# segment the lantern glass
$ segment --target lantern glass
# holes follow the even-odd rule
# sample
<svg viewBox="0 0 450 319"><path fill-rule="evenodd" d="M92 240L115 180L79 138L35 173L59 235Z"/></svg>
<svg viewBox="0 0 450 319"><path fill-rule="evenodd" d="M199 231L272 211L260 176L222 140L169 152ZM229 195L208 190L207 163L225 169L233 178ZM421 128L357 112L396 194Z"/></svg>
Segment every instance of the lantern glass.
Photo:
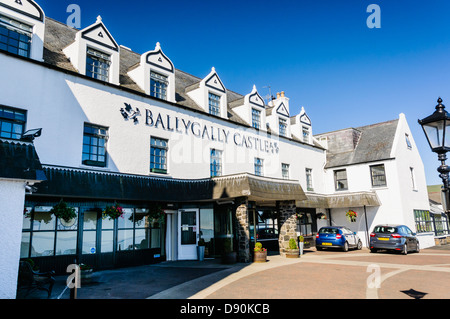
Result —
<svg viewBox="0 0 450 319"><path fill-rule="evenodd" d="M432 149L435 149L444 146L444 136L445 120L440 120L442 121L431 122L433 123L424 124L423 127L424 130L429 143Z"/></svg>

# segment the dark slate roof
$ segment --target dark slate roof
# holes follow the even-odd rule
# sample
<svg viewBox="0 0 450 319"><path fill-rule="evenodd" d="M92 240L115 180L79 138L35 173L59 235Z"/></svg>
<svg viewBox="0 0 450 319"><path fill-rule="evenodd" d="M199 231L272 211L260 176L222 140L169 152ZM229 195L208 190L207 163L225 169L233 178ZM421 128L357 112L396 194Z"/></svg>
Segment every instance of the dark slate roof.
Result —
<svg viewBox="0 0 450 319"><path fill-rule="evenodd" d="M47 17L45 23L44 56L44 62L62 69L78 73L62 50L74 42L77 30L57 21ZM187 94L187 88L195 88L200 83L202 79L177 69L175 70L176 94L175 96L177 104L199 111L204 112L204 110L191 99ZM132 51L124 47L121 47L120 54L120 86L141 93L145 93L131 78L128 74L129 71L137 67L140 62L140 54ZM234 122L249 126L229 106L228 109L228 119ZM244 96L227 89L227 99L229 104L244 97Z"/></svg>
<svg viewBox="0 0 450 319"><path fill-rule="evenodd" d="M0 178L17 179L33 181L42 181L47 179L44 173L38 156L32 143L18 141L14 140L0 139Z"/></svg>
<svg viewBox="0 0 450 319"><path fill-rule="evenodd" d="M356 128L352 128L333 132L316 135L318 139L326 137L328 145L326 168L344 166L390 159L394 139L398 124L398 120L394 120Z"/></svg>

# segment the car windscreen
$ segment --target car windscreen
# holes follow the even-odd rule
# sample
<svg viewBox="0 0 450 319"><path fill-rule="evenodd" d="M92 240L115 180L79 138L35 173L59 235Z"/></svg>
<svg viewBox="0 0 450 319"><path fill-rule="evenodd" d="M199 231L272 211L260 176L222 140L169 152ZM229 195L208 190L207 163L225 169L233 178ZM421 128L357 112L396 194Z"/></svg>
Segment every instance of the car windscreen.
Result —
<svg viewBox="0 0 450 319"><path fill-rule="evenodd" d="M376 226L374 230L375 233L383 233L390 234L399 232L397 227L389 226Z"/></svg>
<svg viewBox="0 0 450 319"><path fill-rule="evenodd" d="M338 234L339 232L340 231L336 228L322 228L319 230L319 234Z"/></svg>

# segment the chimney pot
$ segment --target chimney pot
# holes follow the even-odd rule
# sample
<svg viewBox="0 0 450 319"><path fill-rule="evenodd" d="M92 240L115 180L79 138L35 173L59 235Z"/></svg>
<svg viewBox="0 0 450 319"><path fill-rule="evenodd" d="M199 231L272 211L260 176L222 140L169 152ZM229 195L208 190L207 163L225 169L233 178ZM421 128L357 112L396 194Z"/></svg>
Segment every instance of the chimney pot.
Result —
<svg viewBox="0 0 450 319"><path fill-rule="evenodd" d="M285 97L285 92L283 90L281 93L281 97Z"/></svg>
<svg viewBox="0 0 450 319"><path fill-rule="evenodd" d="M277 93L277 99L281 98L280 97L280 93L278 91Z"/></svg>

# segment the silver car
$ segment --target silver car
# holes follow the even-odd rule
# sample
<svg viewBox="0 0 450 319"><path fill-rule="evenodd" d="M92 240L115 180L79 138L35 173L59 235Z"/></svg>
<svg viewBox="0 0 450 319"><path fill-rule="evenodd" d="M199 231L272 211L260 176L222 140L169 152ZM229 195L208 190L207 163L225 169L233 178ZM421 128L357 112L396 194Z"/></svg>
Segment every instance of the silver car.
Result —
<svg viewBox="0 0 450 319"><path fill-rule="evenodd" d="M370 252L376 252L380 249L387 250L391 250L398 251L405 255L409 252L414 251L418 253L420 249L419 246L419 241L415 234L405 225L377 225L374 229L370 236Z"/></svg>

